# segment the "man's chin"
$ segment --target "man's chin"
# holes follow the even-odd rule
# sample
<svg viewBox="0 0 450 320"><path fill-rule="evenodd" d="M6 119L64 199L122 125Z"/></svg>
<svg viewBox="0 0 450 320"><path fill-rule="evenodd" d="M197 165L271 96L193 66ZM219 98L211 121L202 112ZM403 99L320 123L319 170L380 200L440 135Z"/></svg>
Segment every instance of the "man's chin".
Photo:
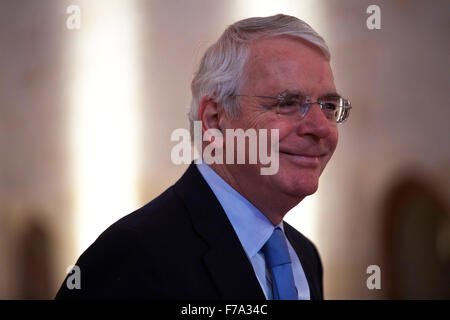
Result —
<svg viewBox="0 0 450 320"><path fill-rule="evenodd" d="M309 168L296 168L293 170L289 168L291 170L286 170L287 168L280 167L280 170L277 179L284 188L287 193L293 196L304 197L313 194L317 191L318 187L318 182L320 174L316 168L313 169Z"/></svg>
<svg viewBox="0 0 450 320"><path fill-rule="evenodd" d="M297 197L301 200L305 197L314 194L318 189L318 180L310 177L301 177L291 182L291 184L288 189L289 189L289 193L293 196Z"/></svg>
<svg viewBox="0 0 450 320"><path fill-rule="evenodd" d="M314 186L312 186L308 188L309 187L302 186L302 188L297 188L294 192L294 194L298 197L302 199L315 193L318 189L318 185Z"/></svg>

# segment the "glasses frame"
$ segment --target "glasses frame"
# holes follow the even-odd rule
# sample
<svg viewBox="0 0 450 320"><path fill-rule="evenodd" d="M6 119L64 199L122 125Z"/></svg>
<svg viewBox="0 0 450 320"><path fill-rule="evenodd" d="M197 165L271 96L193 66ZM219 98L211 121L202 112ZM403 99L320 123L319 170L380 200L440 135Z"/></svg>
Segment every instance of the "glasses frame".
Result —
<svg viewBox="0 0 450 320"><path fill-rule="evenodd" d="M288 96L288 92L282 92L275 97L269 96L263 96L259 95L251 96L253 95L233 94L229 96L234 97L243 97L264 98L277 100L276 111L277 114L280 115L280 106L285 100ZM352 108L351 103L347 98L338 97L339 107L343 108L343 112L347 112L348 114L344 120L340 120L336 119L336 123L339 124L346 122L348 120L350 111ZM313 101L309 96L305 96L305 103L301 106L306 108L302 114L301 113L301 118L304 118L309 110L310 106L314 104L318 104L322 111L325 101Z"/></svg>

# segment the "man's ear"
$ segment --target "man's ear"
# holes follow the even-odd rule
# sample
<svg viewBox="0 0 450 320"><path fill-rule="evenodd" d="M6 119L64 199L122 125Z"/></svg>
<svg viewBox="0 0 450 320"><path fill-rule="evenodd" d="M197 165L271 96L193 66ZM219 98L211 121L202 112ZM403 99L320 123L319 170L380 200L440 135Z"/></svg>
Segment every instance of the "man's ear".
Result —
<svg viewBox="0 0 450 320"><path fill-rule="evenodd" d="M198 115L200 121L202 121L202 131L204 134L206 130L211 129L220 129L219 124L221 116L221 111L219 106L217 102L215 102L213 98L208 96L204 96L199 104Z"/></svg>

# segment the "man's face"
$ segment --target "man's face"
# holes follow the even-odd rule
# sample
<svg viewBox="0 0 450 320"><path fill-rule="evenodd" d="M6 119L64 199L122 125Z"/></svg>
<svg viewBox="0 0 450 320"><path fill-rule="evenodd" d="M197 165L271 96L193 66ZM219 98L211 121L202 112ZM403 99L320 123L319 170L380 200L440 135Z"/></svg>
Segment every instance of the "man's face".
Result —
<svg viewBox="0 0 450 320"><path fill-rule="evenodd" d="M319 177L332 155L337 145L338 137L337 125L326 118L317 104L312 105L304 118L292 119L261 107L265 104L273 104L273 101L268 101L260 98L248 97L240 97L241 113L238 119L222 118L221 128L263 129L279 129L279 172L274 175L260 175L260 164L232 165L227 165L227 169L236 182L238 191L246 195L251 194L256 191L263 196L297 203L317 190ZM274 96L285 91L294 92L300 92L310 97L314 102L319 97L336 92L332 72L328 61L318 50L305 42L291 37L274 37L256 41L252 45L249 59L245 70L247 78L243 87L238 94L253 96Z"/></svg>

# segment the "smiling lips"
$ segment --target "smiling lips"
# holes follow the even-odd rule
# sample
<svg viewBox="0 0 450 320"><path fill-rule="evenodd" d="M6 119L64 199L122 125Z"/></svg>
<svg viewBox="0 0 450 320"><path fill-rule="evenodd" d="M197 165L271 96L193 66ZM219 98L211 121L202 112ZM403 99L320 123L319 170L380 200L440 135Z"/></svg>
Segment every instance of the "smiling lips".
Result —
<svg viewBox="0 0 450 320"><path fill-rule="evenodd" d="M305 167L317 167L320 163L320 158L324 156L326 154L319 154L303 155L280 151L280 154L286 155L286 159L287 158L299 165Z"/></svg>

